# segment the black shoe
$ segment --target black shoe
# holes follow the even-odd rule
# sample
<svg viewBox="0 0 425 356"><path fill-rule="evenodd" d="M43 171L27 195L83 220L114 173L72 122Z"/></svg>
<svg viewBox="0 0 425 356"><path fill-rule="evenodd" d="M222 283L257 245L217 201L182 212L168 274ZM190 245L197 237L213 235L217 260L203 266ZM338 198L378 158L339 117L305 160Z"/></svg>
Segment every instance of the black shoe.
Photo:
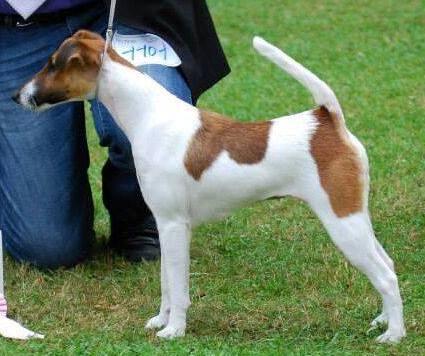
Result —
<svg viewBox="0 0 425 356"><path fill-rule="evenodd" d="M153 216L149 216L143 223L138 226L126 226L125 229L121 223L121 227L118 231L112 224L111 228L112 232L109 244L109 247L129 261L134 262L140 262L144 260L149 261L157 260L160 256L160 247L158 233Z"/></svg>

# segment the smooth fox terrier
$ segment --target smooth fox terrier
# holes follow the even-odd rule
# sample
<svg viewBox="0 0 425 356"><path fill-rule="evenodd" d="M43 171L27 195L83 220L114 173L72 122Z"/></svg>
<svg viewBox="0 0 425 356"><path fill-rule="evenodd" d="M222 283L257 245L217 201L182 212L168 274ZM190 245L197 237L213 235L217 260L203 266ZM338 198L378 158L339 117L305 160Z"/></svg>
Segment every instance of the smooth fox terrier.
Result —
<svg viewBox="0 0 425 356"><path fill-rule="evenodd" d="M222 217L250 202L276 197L293 196L306 201L320 219L335 244L350 262L366 275L383 299L383 311L371 324L388 323L388 330L376 339L380 342L398 342L405 334L401 299L393 262L375 237L368 210L369 177L367 156L364 147L347 129L339 102L330 87L308 70L278 49L259 37L253 39L254 48L301 83L314 97L317 108L307 111L262 122L246 123L234 121L222 115L199 109L179 100L147 75L140 72L109 47L102 62L102 55L105 42L99 35L82 30L63 42L41 71L18 91L14 99L25 107L34 110L43 110L64 102L93 99L96 94L112 115L131 143L138 180L144 197L155 217L159 232L161 248L161 288L162 296L159 314L147 321L146 328L163 328L156 335L163 338L172 338L185 335L187 310L190 304L189 293L189 251L192 228L204 221Z"/></svg>

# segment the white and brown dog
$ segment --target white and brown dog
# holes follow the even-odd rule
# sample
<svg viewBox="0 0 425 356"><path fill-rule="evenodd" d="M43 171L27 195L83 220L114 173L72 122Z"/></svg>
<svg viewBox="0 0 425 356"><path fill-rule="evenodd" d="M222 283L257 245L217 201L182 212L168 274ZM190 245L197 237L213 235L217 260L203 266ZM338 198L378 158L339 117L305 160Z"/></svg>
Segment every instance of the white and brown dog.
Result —
<svg viewBox="0 0 425 356"><path fill-rule="evenodd" d="M401 298L393 262L375 237L368 212L369 177L367 156L364 147L347 129L341 108L335 95L328 85L276 47L257 37L253 41L254 48L291 75L311 92L318 107L312 110L263 122L241 123L217 114L198 109L176 98L148 76L140 72L109 48L100 71L104 41L99 35L82 30L64 42L41 71L17 93L15 99L25 107L35 110L46 109L53 105L69 101L92 99L97 91L99 100L106 106L131 143L139 183L144 196L156 219L159 231L161 247L161 281L162 299L159 314L148 321L145 328L164 328L157 333L158 337L171 338L184 335L186 326L186 312L189 305L189 250L192 228L204 221L222 217L250 202L276 197L295 196L307 202L320 219L333 241L349 261L368 277L383 299L383 312L371 324L388 323L388 330L376 339L381 342L397 342L405 335Z"/></svg>

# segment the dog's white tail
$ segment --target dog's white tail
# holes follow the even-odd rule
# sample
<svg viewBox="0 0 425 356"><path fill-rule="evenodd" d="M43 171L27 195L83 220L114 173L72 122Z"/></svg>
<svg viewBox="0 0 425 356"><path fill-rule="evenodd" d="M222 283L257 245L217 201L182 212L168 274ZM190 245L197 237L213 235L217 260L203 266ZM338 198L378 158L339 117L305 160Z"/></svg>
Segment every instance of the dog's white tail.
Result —
<svg viewBox="0 0 425 356"><path fill-rule="evenodd" d="M321 106L325 106L329 112L334 113L340 120L344 121L343 113L339 103L334 93L331 88L314 74L286 54L281 50L256 35L253 39L253 46L259 53L273 62L293 77L307 89L308 89L313 96L316 103Z"/></svg>

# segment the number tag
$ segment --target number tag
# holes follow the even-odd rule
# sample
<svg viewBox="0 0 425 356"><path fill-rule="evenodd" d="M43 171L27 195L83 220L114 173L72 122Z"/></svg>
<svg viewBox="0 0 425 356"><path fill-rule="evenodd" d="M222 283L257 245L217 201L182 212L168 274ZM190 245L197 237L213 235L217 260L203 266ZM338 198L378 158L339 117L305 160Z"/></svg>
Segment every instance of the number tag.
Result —
<svg viewBox="0 0 425 356"><path fill-rule="evenodd" d="M118 33L115 33L112 42L112 46L117 53L136 67L147 64L160 64L165 66L174 67L181 65L181 61L179 57L168 43L160 37L153 34L129 35L122 35Z"/></svg>

